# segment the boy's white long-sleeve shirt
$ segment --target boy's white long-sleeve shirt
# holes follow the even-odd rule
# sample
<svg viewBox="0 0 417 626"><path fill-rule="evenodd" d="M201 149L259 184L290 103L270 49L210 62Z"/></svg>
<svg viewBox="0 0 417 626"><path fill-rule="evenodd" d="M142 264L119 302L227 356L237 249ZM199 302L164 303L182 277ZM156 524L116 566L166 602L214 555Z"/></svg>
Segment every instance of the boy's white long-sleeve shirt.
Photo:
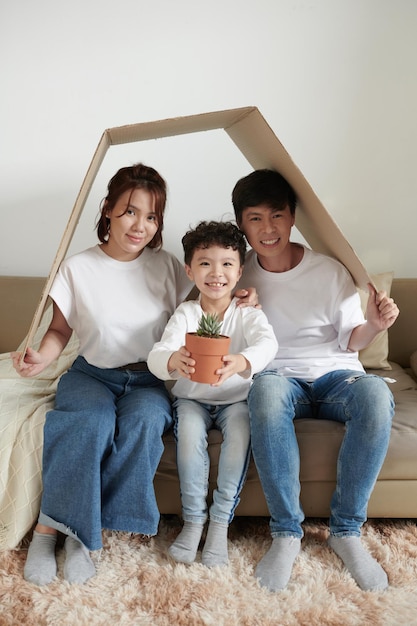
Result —
<svg viewBox="0 0 417 626"><path fill-rule="evenodd" d="M162 380L176 380L172 390L173 395L177 397L193 399L203 403L212 404L227 404L247 399L252 376L266 367L275 356L278 349L278 344L274 332L263 311L250 307L241 308L236 306L237 299L233 299L224 316L221 333L231 337L230 354L242 354L250 364L251 368L240 375L236 374L227 379L220 387L212 387L211 385L193 382L179 375L176 371L172 372L168 371L167 365L171 355L185 345L185 333L197 331L199 320L203 312L198 300L183 302L176 310L168 322L160 341L155 344L149 354L147 362L151 372Z"/></svg>

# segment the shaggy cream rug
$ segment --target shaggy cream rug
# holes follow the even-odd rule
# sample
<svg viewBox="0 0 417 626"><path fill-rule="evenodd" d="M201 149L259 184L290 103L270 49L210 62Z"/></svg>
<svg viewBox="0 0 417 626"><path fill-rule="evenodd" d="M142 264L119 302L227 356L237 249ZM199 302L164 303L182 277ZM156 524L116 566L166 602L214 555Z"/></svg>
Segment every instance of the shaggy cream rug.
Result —
<svg viewBox="0 0 417 626"><path fill-rule="evenodd" d="M281 593L272 593L260 588L253 576L254 567L271 543L267 518L236 518L229 531L230 566L223 568L208 569L198 562L189 566L173 563L167 556L167 549L180 530L179 518L164 516L161 521L159 535L149 540L120 533L104 532L104 548L101 553L96 577L83 586L71 585L62 579L62 555L58 555L59 571L58 579L47 587L39 588L24 581L22 573L26 555L27 541L19 549L0 553L0 626L22 625L35 626L280 626L411 626L417 624L417 528L414 520L370 521L364 527L363 540L370 552L377 557L389 574L390 588L382 593L362 592L344 569L339 559L326 545L327 527L322 520L308 520L304 526L303 550L296 561L288 588Z"/></svg>

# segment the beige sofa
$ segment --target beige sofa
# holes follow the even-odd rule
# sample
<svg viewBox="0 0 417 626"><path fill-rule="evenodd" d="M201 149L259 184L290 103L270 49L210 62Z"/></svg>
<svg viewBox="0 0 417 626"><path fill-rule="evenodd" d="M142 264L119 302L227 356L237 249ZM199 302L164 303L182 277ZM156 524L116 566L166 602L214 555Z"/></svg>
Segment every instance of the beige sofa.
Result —
<svg viewBox="0 0 417 626"><path fill-rule="evenodd" d="M28 391L28 381L17 376L10 366L9 351L16 348L26 335L45 280L41 278L13 277L0 277L0 378L0 463L1 467L0 496L0 547L7 548L20 540L36 517L41 493L41 467L42 427L45 411L52 406L57 379L67 368L76 354L76 339L72 340L56 367L40 380L33 381L34 389ZM401 313L396 323L382 340L379 350L389 350L389 365L392 369L366 369L395 381L388 383L394 392L396 407L389 450L369 504L368 517L417 518L417 278L413 279L394 279L391 294L399 305ZM335 483L336 461L344 427L337 423L308 419L295 421L301 454L302 504L307 517L328 517L329 503ZM171 432L165 436L165 450L154 481L161 514L181 513L175 455L175 442ZM251 462L247 479L236 514L246 516L268 516L268 511L254 464ZM212 461L211 489L215 481L220 443L220 433L211 431L209 437L209 449ZM46 314L37 336L37 340L43 334L48 322ZM377 364L383 364L384 356L379 355ZM410 356L414 371L410 367Z"/></svg>

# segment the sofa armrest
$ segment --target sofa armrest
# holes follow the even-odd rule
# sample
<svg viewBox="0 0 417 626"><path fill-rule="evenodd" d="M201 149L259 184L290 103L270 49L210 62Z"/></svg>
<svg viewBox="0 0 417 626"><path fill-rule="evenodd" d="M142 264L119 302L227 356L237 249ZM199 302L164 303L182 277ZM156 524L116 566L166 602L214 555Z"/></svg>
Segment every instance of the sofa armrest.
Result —
<svg viewBox="0 0 417 626"><path fill-rule="evenodd" d="M392 284L391 295L397 304L400 310L399 316L395 323L388 331L389 339L389 360L397 363L406 368L410 366L410 357L417 349L417 278L395 278Z"/></svg>

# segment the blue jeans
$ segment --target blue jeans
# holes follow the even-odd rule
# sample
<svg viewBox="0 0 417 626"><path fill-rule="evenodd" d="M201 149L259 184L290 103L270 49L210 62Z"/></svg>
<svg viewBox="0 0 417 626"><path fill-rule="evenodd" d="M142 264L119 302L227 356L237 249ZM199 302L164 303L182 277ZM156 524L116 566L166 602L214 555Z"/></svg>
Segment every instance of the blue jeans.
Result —
<svg viewBox="0 0 417 626"><path fill-rule="evenodd" d="M345 432L338 456L336 486L331 502L330 531L333 536L359 536L361 527L366 519L368 501L383 463L388 448L394 407L393 397L385 381L381 377L348 370L330 372L313 382L284 377L275 371L266 370L255 376L248 398L251 424L252 448L255 461L271 516L270 526L272 537L292 536L301 538L303 534L301 524L304 518L300 502L300 483L299 478L300 458L293 420L299 418L311 418L331 420L345 424Z"/></svg>
<svg viewBox="0 0 417 626"><path fill-rule="evenodd" d="M102 548L101 533L102 528L152 535L156 534L160 518L153 486L153 480L163 449L162 435L172 422L171 403L163 382L148 372L102 369L92 366L82 357L78 357L68 372L63 375L58 385L54 409L47 413L44 430L43 479L44 490L41 505L40 522L76 536L91 550Z"/></svg>
<svg viewBox="0 0 417 626"><path fill-rule="evenodd" d="M213 493L213 502L210 508L210 520L226 524L231 522L247 472L250 452L250 433L248 407L246 401L223 405L209 405L186 399L175 399L174 404L174 430L177 442L177 462L180 484L183 517L184 521L204 524L207 519L207 501L210 465L207 440L209 430L215 428L222 432L223 439L219 459L217 486Z"/></svg>

